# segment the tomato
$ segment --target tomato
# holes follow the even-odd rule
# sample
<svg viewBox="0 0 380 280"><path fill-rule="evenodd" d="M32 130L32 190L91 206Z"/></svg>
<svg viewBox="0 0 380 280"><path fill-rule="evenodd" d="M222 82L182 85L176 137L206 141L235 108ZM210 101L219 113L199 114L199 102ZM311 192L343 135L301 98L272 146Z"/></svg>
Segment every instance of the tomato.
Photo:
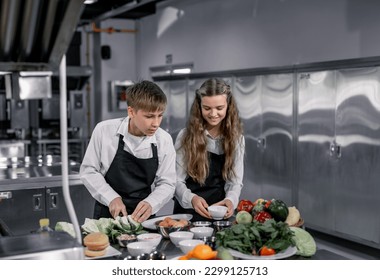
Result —
<svg viewBox="0 0 380 280"><path fill-rule="evenodd" d="M273 201L269 200L265 203L265 206L263 206L267 209L268 209L272 202Z"/></svg>
<svg viewBox="0 0 380 280"><path fill-rule="evenodd" d="M239 212L242 211L246 211L250 213L252 210L254 206L252 202L249 200L241 200L238 205L237 207L237 211Z"/></svg>
<svg viewBox="0 0 380 280"><path fill-rule="evenodd" d="M258 212L258 213L254 215L254 220L256 220L261 223L263 223L267 220L272 219L272 218L271 214L265 211L262 211Z"/></svg>
<svg viewBox="0 0 380 280"><path fill-rule="evenodd" d="M276 254L276 251L274 249L270 248L266 247L268 246L263 246L260 250L260 255L263 256L267 256Z"/></svg>

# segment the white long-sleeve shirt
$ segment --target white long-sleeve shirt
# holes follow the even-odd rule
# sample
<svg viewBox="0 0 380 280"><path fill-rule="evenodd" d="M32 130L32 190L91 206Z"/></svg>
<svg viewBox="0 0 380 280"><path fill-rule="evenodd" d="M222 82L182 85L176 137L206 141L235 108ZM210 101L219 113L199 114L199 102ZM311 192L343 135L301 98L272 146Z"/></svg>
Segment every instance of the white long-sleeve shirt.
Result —
<svg viewBox="0 0 380 280"><path fill-rule="evenodd" d="M195 194L190 191L186 185L186 180L188 176L186 169L186 165L184 162L183 152L180 148L185 129L183 129L179 132L175 144L176 153L177 151L176 164L177 180L176 185L175 196L183 208L193 208L191 201ZM239 201L241 190L243 186L244 163L245 145L245 139L243 135L237 145L234 161L234 169L236 176L230 180L227 180L224 188L226 193L226 198L232 202L235 209L237 206ZM207 146L207 151L219 155L224 153L222 143L222 137L213 138L206 130Z"/></svg>
<svg viewBox="0 0 380 280"><path fill-rule="evenodd" d="M148 202L152 207L152 213L155 214L173 197L175 189L176 175L175 166L176 154L171 136L160 127L153 136L136 137L128 133L129 116L125 118L113 119L100 122L95 127L80 168L80 178L93 197L101 203L108 206L113 199L120 197L106 181L104 177L108 170L117 152L119 140L119 135L123 135L124 146L124 150L139 158L152 158L151 142L157 145L158 157L159 164L154 181L151 187L152 192L144 201Z"/></svg>

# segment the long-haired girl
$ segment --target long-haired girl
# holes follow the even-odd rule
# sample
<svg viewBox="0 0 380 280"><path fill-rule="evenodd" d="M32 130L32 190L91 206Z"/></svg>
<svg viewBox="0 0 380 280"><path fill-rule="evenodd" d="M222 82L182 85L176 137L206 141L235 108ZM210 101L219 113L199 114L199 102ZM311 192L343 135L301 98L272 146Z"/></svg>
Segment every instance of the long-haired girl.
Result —
<svg viewBox="0 0 380 280"><path fill-rule="evenodd" d="M211 218L207 208L212 205L222 205L228 208L225 218L230 217L237 206L241 192L244 167L244 160L245 142L241 123L237 106L231 91L230 86L220 79L213 78L205 81L196 92L190 113L186 128L181 130L177 137L175 145L177 152L176 168L177 174L177 179L175 197L174 213L188 213L193 214L193 220L203 220Z"/></svg>

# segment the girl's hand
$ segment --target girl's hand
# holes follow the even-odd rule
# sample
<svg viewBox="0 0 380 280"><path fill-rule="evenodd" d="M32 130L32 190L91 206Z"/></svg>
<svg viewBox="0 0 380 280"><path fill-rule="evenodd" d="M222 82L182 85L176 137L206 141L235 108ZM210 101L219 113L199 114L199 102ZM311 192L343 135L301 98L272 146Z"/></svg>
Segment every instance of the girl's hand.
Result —
<svg viewBox="0 0 380 280"><path fill-rule="evenodd" d="M192 198L192 202L191 200L194 209L197 213L204 217L211 219L211 217L207 209L209 205L207 203L202 197L196 195Z"/></svg>
<svg viewBox="0 0 380 280"><path fill-rule="evenodd" d="M219 202L214 204L214 205L225 206L228 208L225 216L223 217L226 219L232 216L234 212L234 208L232 203L229 199L225 199Z"/></svg>

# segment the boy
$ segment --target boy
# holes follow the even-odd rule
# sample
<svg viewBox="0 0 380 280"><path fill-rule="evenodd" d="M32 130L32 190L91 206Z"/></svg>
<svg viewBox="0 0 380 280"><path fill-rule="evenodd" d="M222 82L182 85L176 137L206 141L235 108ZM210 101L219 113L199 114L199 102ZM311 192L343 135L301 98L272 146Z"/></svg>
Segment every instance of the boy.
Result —
<svg viewBox="0 0 380 280"><path fill-rule="evenodd" d="M133 219L141 223L154 214L174 196L176 179L175 162L176 155L171 135L159 127L166 107L167 101L165 94L155 83L148 81L142 81L129 87L127 93L128 117L103 121L95 127L84 157L80 170L80 176L82 181L96 201L93 218L125 216L130 214Z"/></svg>

